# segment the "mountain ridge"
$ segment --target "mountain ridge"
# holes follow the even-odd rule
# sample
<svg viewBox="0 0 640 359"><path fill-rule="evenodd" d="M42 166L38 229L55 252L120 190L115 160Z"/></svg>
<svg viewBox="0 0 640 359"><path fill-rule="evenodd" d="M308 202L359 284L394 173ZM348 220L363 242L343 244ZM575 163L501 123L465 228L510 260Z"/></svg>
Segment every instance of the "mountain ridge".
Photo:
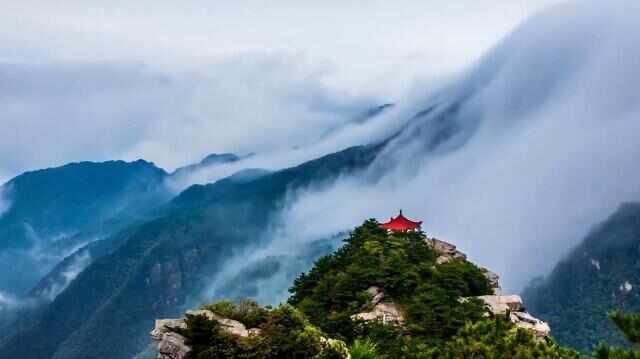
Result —
<svg viewBox="0 0 640 359"><path fill-rule="evenodd" d="M0 344L0 356L20 353L29 358L100 358L105 356L122 357L135 354L145 346L149 339L142 333L146 322L159 315L172 315L190 294L202 287L201 281L219 265L215 259L230 255L232 249L255 243L289 190L318 182L329 181L345 171L356 171L371 162L380 148L373 146L362 146L347 149L292 168L272 173L244 183L226 180L207 185L194 185L170 202L164 217L143 224L133 231L117 250L98 259L86 268L48 307L35 325ZM55 330L56 336L48 335L49 330ZM38 341L37 345L26 345L33 341ZM113 328L127 328L117 332ZM96 338L102 338L101 342L95 343Z"/></svg>
<svg viewBox="0 0 640 359"><path fill-rule="evenodd" d="M615 309L633 312L640 312L640 277L638 270L640 263L638 256L640 252L640 202L622 203L617 210L593 229L573 251L560 261L546 278L537 279L523 292L523 296L527 301L532 312L551 323L559 342L587 351L591 351L597 343L603 340L618 346L628 346L627 342L606 314Z"/></svg>

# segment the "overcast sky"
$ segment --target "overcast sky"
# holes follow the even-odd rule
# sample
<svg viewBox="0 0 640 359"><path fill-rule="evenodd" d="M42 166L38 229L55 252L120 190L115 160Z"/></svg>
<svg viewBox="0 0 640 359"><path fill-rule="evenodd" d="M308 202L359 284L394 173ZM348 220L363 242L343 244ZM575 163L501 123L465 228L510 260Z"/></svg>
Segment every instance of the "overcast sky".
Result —
<svg viewBox="0 0 640 359"><path fill-rule="evenodd" d="M25 170L73 161L144 157L170 169L210 152L251 150L247 137L267 131L299 129L312 131L335 123L336 109L347 109L347 115L370 103L402 100L399 95L419 79L435 82L470 65L526 17L558 0L362 1L164 1L17 1L1 0L0 23L0 143L0 182ZM293 113L284 109L292 104L292 93L303 98ZM235 127L236 136L221 138L221 128ZM240 118L236 123L215 124L223 118ZM323 113L311 115L310 121L301 115L304 111ZM210 96L218 106L202 106ZM243 134L243 130L251 126L260 131ZM318 92L325 101L319 107L316 100ZM298 123L281 119L296 115ZM255 81L259 83L257 94L252 93ZM230 87L220 83L241 83ZM178 131L181 137L170 136Z"/></svg>

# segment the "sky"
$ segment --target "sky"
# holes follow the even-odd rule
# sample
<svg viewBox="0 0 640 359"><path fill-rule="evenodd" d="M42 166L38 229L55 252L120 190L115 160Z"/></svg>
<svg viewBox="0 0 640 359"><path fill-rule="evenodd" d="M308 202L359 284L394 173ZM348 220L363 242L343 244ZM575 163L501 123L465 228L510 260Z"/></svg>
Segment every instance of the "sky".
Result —
<svg viewBox="0 0 640 359"><path fill-rule="evenodd" d="M266 3L262 1L64 1L3 1L0 16L0 147L0 183L24 171L82 160L135 159L142 157L168 169L196 161L210 152L267 152L309 140L308 135L326 130L372 105L399 101L407 91L424 82L437 84L475 62L527 16L557 1L547 0L523 1L332 1L314 2L282 1Z"/></svg>

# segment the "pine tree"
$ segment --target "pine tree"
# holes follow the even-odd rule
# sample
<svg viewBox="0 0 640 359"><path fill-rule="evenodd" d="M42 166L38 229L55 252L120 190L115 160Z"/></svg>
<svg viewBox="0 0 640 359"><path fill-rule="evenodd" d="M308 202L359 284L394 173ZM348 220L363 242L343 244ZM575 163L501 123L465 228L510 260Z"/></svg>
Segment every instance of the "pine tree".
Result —
<svg viewBox="0 0 640 359"><path fill-rule="evenodd" d="M609 314L609 318L613 321L626 338L632 345L637 346L640 342L640 314L629 314L618 311L614 311ZM605 343L601 343L594 352L593 357L596 359L640 359L640 353L635 351L612 347Z"/></svg>

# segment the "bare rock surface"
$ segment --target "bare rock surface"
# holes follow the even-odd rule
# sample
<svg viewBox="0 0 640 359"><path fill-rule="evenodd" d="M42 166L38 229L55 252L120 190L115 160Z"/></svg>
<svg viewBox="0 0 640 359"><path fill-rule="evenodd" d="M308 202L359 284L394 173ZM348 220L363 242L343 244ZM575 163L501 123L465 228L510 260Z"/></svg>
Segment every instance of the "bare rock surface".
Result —
<svg viewBox="0 0 640 359"><path fill-rule="evenodd" d="M488 306L492 313L497 314L505 314L509 311L514 312L522 311L524 309L521 297L518 295L486 295L477 297L477 298L482 300Z"/></svg>
<svg viewBox="0 0 640 359"><path fill-rule="evenodd" d="M454 259L466 260L467 258L466 254L458 250L456 246L450 243L434 238L428 238L428 236L425 240L428 245L439 255L435 262L438 264L443 264L448 262Z"/></svg>
<svg viewBox="0 0 640 359"><path fill-rule="evenodd" d="M191 350L185 343L185 338L181 335L172 331L172 329L181 328L186 328L186 325L183 319L160 319L155 321L155 326L150 335L154 341L158 342L158 359L188 359L190 356Z"/></svg>
<svg viewBox="0 0 640 359"><path fill-rule="evenodd" d="M511 312L510 317L511 321L518 327L523 328L529 330L533 332L537 339L543 340L549 337L551 330L549 325L545 322L534 317L526 312Z"/></svg>
<svg viewBox="0 0 640 359"><path fill-rule="evenodd" d="M499 276L495 273L485 268L483 268L484 272L484 276L486 277L490 284L493 289L494 295L500 295L502 294L502 290L499 281Z"/></svg>
<svg viewBox="0 0 640 359"><path fill-rule="evenodd" d="M551 331L549 325L545 322L534 317L525 310L521 297L518 295L486 295L484 296L473 297L483 301L491 313L496 314L508 314L510 319L515 326L521 328L531 331L535 335L537 339L542 340L549 337ZM463 301L469 298L462 298Z"/></svg>
<svg viewBox="0 0 640 359"><path fill-rule="evenodd" d="M191 357L191 348L186 345L184 337L176 333L171 333L165 333L158 346L158 359L187 359Z"/></svg>
<svg viewBox="0 0 640 359"><path fill-rule="evenodd" d="M369 305L373 305L373 309L371 311L363 312L350 316L354 320L362 320L367 321L376 320L380 320L384 323L395 323L400 325L404 323L404 318L398 305L391 298L387 297L382 289L374 286L372 286L367 291L371 298Z"/></svg>
<svg viewBox="0 0 640 359"><path fill-rule="evenodd" d="M186 328L186 324L184 318L178 319L160 319L156 320L154 329L150 333L152 339L158 343L158 359L189 359L191 350L185 343L185 338L181 335L173 331L173 329L180 328ZM216 320L221 324L221 328L229 333L237 336L246 337L250 335L260 335L261 330L257 328L247 329L243 323L232 319L222 317L209 310L189 310L185 314L194 316L201 315L206 317L210 320Z"/></svg>

